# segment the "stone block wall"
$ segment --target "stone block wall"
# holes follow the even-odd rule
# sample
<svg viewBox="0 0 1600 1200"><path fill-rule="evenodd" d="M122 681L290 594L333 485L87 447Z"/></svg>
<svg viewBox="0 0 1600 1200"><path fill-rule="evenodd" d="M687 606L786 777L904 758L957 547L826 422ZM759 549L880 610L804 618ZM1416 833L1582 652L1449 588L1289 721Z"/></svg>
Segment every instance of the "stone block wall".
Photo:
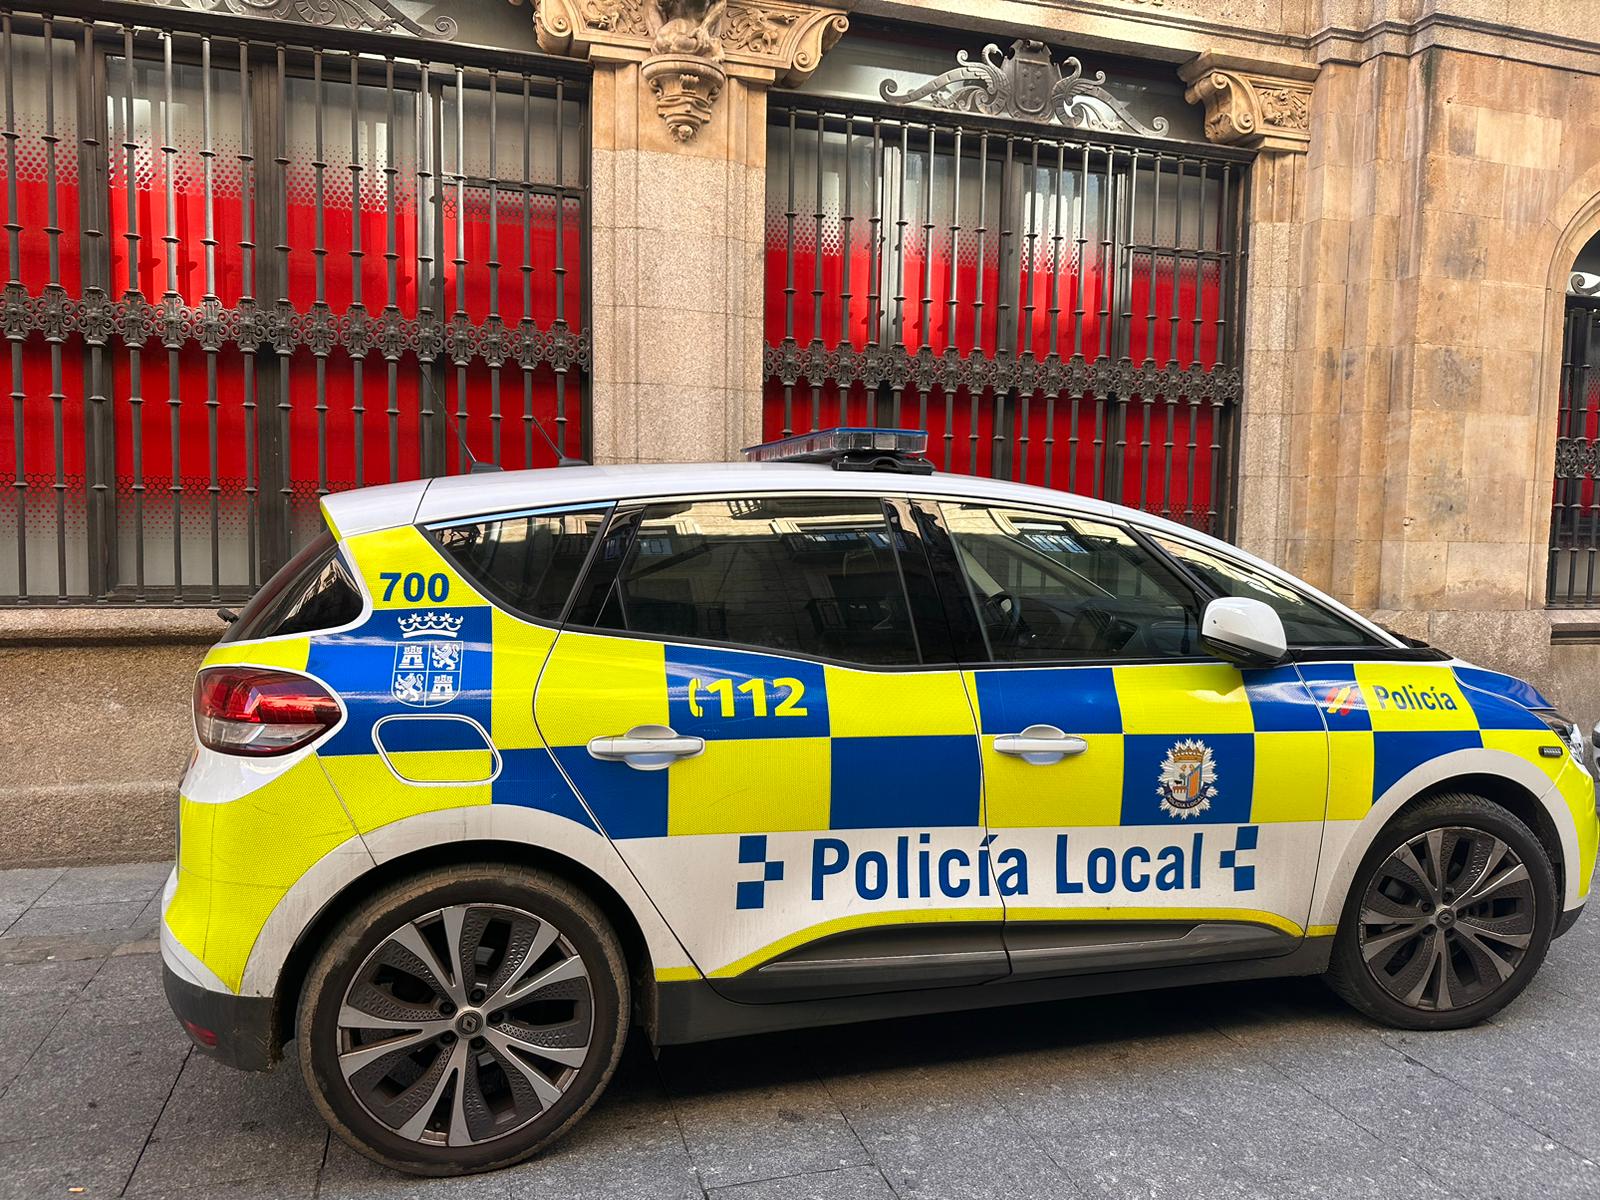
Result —
<svg viewBox="0 0 1600 1200"><path fill-rule="evenodd" d="M174 852L177 785L192 752L191 697L195 670L224 627L212 610L38 610L0 614L0 713L3 717L6 770L0 784L0 868L75 863L163 860Z"/></svg>

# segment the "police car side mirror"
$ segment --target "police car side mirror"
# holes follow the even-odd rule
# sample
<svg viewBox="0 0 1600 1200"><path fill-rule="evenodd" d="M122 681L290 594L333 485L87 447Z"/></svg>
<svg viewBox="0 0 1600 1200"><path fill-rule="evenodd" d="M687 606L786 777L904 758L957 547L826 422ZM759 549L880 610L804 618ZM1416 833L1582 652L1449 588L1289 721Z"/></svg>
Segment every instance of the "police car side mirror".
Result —
<svg viewBox="0 0 1600 1200"><path fill-rule="evenodd" d="M1260 667L1272 665L1282 660L1287 650L1286 637L1280 616L1270 606L1259 600L1237 597L1223 597L1210 601L1202 618L1201 639L1207 649L1221 658L1241 667Z"/></svg>

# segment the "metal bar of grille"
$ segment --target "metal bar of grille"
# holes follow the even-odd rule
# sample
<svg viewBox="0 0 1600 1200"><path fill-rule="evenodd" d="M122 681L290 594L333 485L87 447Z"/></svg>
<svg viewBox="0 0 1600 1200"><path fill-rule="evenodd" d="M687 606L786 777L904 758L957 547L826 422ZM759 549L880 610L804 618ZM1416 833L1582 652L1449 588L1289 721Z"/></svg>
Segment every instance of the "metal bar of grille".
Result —
<svg viewBox="0 0 1600 1200"><path fill-rule="evenodd" d="M183 600L183 578L181 382L179 353L182 343L171 326L183 301L178 291L178 259L181 244L177 231L175 164L177 149L173 142L172 124L175 101L173 81L172 37L162 37L163 73L162 146L165 231L162 238L166 270L162 307L164 341L167 351L169 423L171 445L169 477L169 491L171 498L172 576L176 599Z"/></svg>
<svg viewBox="0 0 1600 1200"><path fill-rule="evenodd" d="M811 348L815 353L823 349L822 332L824 285L823 222L826 215L824 204L825 172L819 169L815 173L815 195L813 211L813 273L811 331ZM814 431L821 426L821 403L824 380L820 372L808 371L812 402L809 428ZM824 128L819 122L816 131L816 160L820 165L824 160Z"/></svg>
<svg viewBox="0 0 1600 1200"><path fill-rule="evenodd" d="M1158 328L1157 260L1158 228L1161 210L1161 191L1164 158L1158 154L1154 160L1154 197L1151 207L1151 233L1147 289L1149 298L1149 316L1147 326L1147 362L1154 362ZM1155 396L1148 387L1140 390L1141 404L1138 505L1143 506L1147 503L1150 460L1150 432ZM1170 303L1176 305L1175 288ZM1122 449L1119 445L1119 462Z"/></svg>
<svg viewBox="0 0 1600 1200"><path fill-rule="evenodd" d="M397 226L399 198L398 192L397 141L398 110L395 83L395 59L391 56L385 60L385 149L384 168L386 201L386 230L385 257L386 297L382 323L385 331L401 331L405 325L398 304L400 256ZM400 453L399 367L404 345L400 337L383 335L381 342L387 375L386 427L388 436L389 472L391 482L401 480L403 470Z"/></svg>
<svg viewBox="0 0 1600 1200"><path fill-rule="evenodd" d="M276 306L269 320L270 337L276 354L277 400L277 427L274 448L278 463L278 518L281 523L281 554L286 558L293 553L293 541L289 523L294 504L292 423L293 419L292 379L294 342L291 328L293 305L288 292L291 269L291 245L288 240L289 214L287 170L291 163L288 153L288 106L285 102L287 79L287 50L279 45L275 51L275 92L276 96L273 164L276 169L273 174L275 208Z"/></svg>
<svg viewBox="0 0 1600 1200"><path fill-rule="evenodd" d="M987 291L987 246L989 207L988 169L990 134L985 131L980 134L978 185L979 200L975 278L976 300L974 306L974 320L971 352L974 356L981 355L985 333L984 310ZM969 409L968 418L969 426L968 471L977 472L979 445L979 407L986 389L979 380L968 382Z"/></svg>
<svg viewBox="0 0 1600 1200"><path fill-rule="evenodd" d="M1231 491L1231 483L1225 488L1223 484L1223 426L1225 415L1220 396L1214 394L1211 402L1212 414L1210 487L1208 492L1205 520L1206 528L1220 530L1218 501L1227 491ZM1219 283L1219 301L1217 327L1219 354L1222 347L1227 346L1228 315L1231 296L1232 272L1223 272ZM1225 251L1235 248L1236 224L1239 218L1235 213L1234 218L1225 222L1222 231L1222 244ZM1221 210L1225 213L1232 214L1230 203L1231 172L1224 172L1222 178Z"/></svg>
<svg viewBox="0 0 1600 1200"><path fill-rule="evenodd" d="M241 42L238 46L238 69L240 125L238 163L240 175L240 236L238 245L241 279L237 329L242 338L241 386L244 441L244 481L247 573L249 590L253 592L260 579L261 543L259 409L255 355L251 351L258 345L253 328L247 333L249 315L253 316L256 304L256 264L255 217L257 209L257 179L249 46Z"/></svg>
<svg viewBox="0 0 1600 1200"><path fill-rule="evenodd" d="M852 160L854 156L855 120L847 119L844 123L844 143L841 197L841 233L842 255L840 322L838 344L848 344L850 340L850 324L853 298L852 281L854 276L852 258L854 247L854 192L852 186ZM841 422L844 418L846 396L842 390L839 397Z"/></svg>
<svg viewBox="0 0 1600 1200"><path fill-rule="evenodd" d="M328 166L325 139L325 120L324 55L319 51L313 55L312 66L313 71L314 155L312 163L312 194L314 218L312 254L315 296L310 317L312 324L331 325L331 315L327 300L327 245L325 176ZM316 495L319 499L329 493L327 448L328 442L327 366L333 340L326 335L315 337L311 346L314 363L315 393L315 415L317 435L317 474Z"/></svg>
<svg viewBox="0 0 1600 1200"><path fill-rule="evenodd" d="M797 292L795 270L795 242L798 211L796 207L796 173L799 161L796 140L797 136L795 115L791 114L788 127L789 141L787 184L787 203L784 215L787 252L784 294L785 298L785 323L783 344L792 354L795 344L795 306ZM791 370L784 375L782 435L786 437L794 433L793 407L795 379Z"/></svg>
<svg viewBox="0 0 1600 1200"><path fill-rule="evenodd" d="M901 125L897 161L895 240L893 272L893 287L894 315L890 335L890 342L897 347L903 347L905 343L904 314L905 293L904 288L905 232L908 223L906 216L906 194L910 125ZM897 378L890 384L892 399L890 422L896 426L902 423L901 408L903 381Z"/></svg>
<svg viewBox="0 0 1600 1200"><path fill-rule="evenodd" d="M215 202L215 151L212 138L212 41L207 36L201 42L202 102L202 159L204 219L202 239L204 278L202 349L206 360L207 466L207 524L211 574L210 598L214 603L222 599L220 504L220 411L218 354L220 349L219 323L220 301L217 296L216 255L217 248Z"/></svg>
<svg viewBox="0 0 1600 1200"><path fill-rule="evenodd" d="M1591 311L1582 323L1583 354L1576 405L1583 415L1583 431L1587 431L1590 415L1600 404L1600 322L1600 313ZM1586 605L1593 605L1595 598L1597 545L1600 541L1600 532L1595 521L1600 498L1595 492L1595 479L1600 472L1589 468L1586 482L1589 498L1584 514L1587 532L1585 552L1586 568L1584 599Z"/></svg>
<svg viewBox="0 0 1600 1200"><path fill-rule="evenodd" d="M558 189L555 206L555 250L553 272L556 308L553 326L555 352L552 360L555 377L556 399L557 452L564 457L567 449L569 416L566 392L569 366L566 346L568 325L566 310L566 279L568 272L565 254L566 189L565 143L563 117L566 99L566 82L558 78L555 82L555 115L554 119L555 177Z"/></svg>
<svg viewBox="0 0 1600 1200"><path fill-rule="evenodd" d="M533 82L531 76L525 72L521 77L522 156L520 211L522 242L522 261L519 269L522 286L522 334L525 339L531 333L534 280L532 217L533 144ZM523 355L521 366L521 374L523 385L523 462L533 462L534 432L534 364L531 356Z"/></svg>
<svg viewBox="0 0 1600 1200"><path fill-rule="evenodd" d="M127 276L125 303L130 310L142 312L146 305L140 289L138 259L140 238L135 186L135 160L139 147L134 138L134 88L137 63L134 53L134 29L126 26L123 31L125 87L123 99L123 123L124 185L127 196L126 234ZM131 488L134 508L135 600L142 602L146 597L144 518L145 514L145 494L143 455L142 337L126 341L129 364L129 395L133 472Z"/></svg>
<svg viewBox="0 0 1600 1200"><path fill-rule="evenodd" d="M498 150L499 72L491 70L488 75L489 131L488 242L488 259L486 265L488 280L488 299L487 322L493 328L501 322L500 309L499 186ZM502 461L501 424L500 362L492 360L489 364L490 389L491 455L496 465ZM467 226L465 212L457 215L463 229Z"/></svg>
<svg viewBox="0 0 1600 1200"><path fill-rule="evenodd" d="M3 44L5 63L4 87L5 123L0 135L4 138L7 182L6 195L6 216L8 289L22 289L20 240L21 226L18 219L17 140L14 73L11 67L14 57L11 13L0 14L0 40ZM15 458L14 486L17 506L16 549L19 590L25 594L28 589L27 530L27 467L25 451L26 432L23 345L24 337L21 331L7 331L10 347Z"/></svg>
<svg viewBox="0 0 1600 1200"><path fill-rule="evenodd" d="M349 163L350 183L350 229L349 268L350 302L346 320L346 330L366 330L367 318L363 295L363 265L365 257L362 236L364 170L361 145L361 103L360 60L353 53L348 59L348 77L350 121ZM365 354L351 353L350 357L351 377L351 422L354 484L359 487L366 483L365 444Z"/></svg>
<svg viewBox="0 0 1600 1200"><path fill-rule="evenodd" d="M933 455L948 468L1062 486L1150 507L1220 533L1226 530L1240 384L1232 326L1239 263L1238 155L1061 130L1042 135L996 120L824 102L777 92L771 98L768 274L789 288L768 325L767 435L790 430L793 385L809 384L815 425L822 395L862 385L873 421L880 401L891 407L884 419L921 424L944 443ZM809 344L796 345L795 309L809 300L816 315L829 303L831 285L844 305L837 336L814 321ZM801 186L807 191L804 248L796 224ZM866 324L850 320L852 304L865 291ZM793 293L802 261L809 298ZM867 187L870 211L851 202L859 187ZM836 210L822 202L836 186L842 199Z"/></svg>
<svg viewBox="0 0 1600 1200"><path fill-rule="evenodd" d="M75 46L78 86L76 90L79 140L77 165L80 182L80 331L88 352L86 395L88 410L85 426L86 546L85 582L88 595L104 595L112 570L114 540L111 536L113 494L110 441L114 423L106 351L109 333L99 315L110 310L109 163L108 97L103 73L95 68L95 42L93 28L85 24ZM19 599L27 599L27 587L18 587ZM83 113L93 113L93 120L83 121ZM9 73L11 55L4 56Z"/></svg>
<svg viewBox="0 0 1600 1200"><path fill-rule="evenodd" d="M877 346L883 339L882 275L884 242L883 223L884 144L882 138L882 123L874 119L872 127L871 160L873 171L870 185L872 200L869 230L868 278L869 282L867 340L869 349ZM876 381L869 381L866 385L868 423L876 423L878 408L878 387Z"/></svg>
<svg viewBox="0 0 1600 1200"><path fill-rule="evenodd" d="M931 359L931 319L933 300L934 232L937 227L934 217L934 181L937 159L938 126L929 125L924 173L923 220L920 246L923 259L923 273L919 307L920 315L919 362ZM918 402L918 427L926 430L930 382L920 372L913 382Z"/></svg>
<svg viewBox="0 0 1600 1200"><path fill-rule="evenodd" d="M417 137L417 206L430 212L431 220L418 230L416 262L417 322L436 336L438 321L436 304L443 305L443 279L434 269L436 243L445 230L444 173L433 168L443 150L439 148L440 98L436 95L430 65L423 63L420 73ZM438 348L436 337L431 335L426 345L418 343L418 383L421 400L421 435L418 440L419 474L432 474L433 464L441 458L436 448L435 389Z"/></svg>
<svg viewBox="0 0 1600 1200"><path fill-rule="evenodd" d="M457 66L455 73L455 133L456 165L450 181L454 184L456 213L454 251L455 307L452 317L452 325L467 321L466 304L467 261L465 236L467 221L465 158L466 114L465 70ZM457 430L461 451L467 451L468 409L468 383L466 363L459 354L452 354L456 366ZM460 469L465 470L467 466L464 453L458 455Z"/></svg>
<svg viewBox="0 0 1600 1200"><path fill-rule="evenodd" d="M47 205L45 233L47 240L48 279L46 286L47 306L65 306L65 294L62 286L60 241L63 234L59 196L59 170L57 152L60 138L57 132L54 21L47 18L43 26L45 121L43 139L45 152ZM69 594L67 535L67 482L65 466L66 435L63 357L64 330L52 328L45 331L50 361L52 436L54 463L55 520L57 571L57 599L64 602Z"/></svg>
<svg viewBox="0 0 1600 1200"><path fill-rule="evenodd" d="M963 129L958 125L953 131L953 166L952 170L949 266L949 285L946 320L946 359L958 351L958 281L960 265L961 203L961 186L964 163L962 147ZM951 470L954 440L954 408L957 389L952 380L945 380L941 385L945 404L943 442L943 468Z"/></svg>

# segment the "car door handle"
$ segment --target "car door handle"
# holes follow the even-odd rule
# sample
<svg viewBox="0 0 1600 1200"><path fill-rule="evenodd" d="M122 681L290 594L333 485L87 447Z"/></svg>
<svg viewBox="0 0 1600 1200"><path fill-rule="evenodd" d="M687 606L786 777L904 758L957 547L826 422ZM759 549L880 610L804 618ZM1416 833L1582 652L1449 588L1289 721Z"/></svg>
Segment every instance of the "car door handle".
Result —
<svg viewBox="0 0 1600 1200"><path fill-rule="evenodd" d="M593 738L588 744L588 753L597 760L623 762L637 770L661 770L677 760L702 754L705 747L704 739L696 736L680 736L668 726L645 725L632 728L626 734Z"/></svg>
<svg viewBox="0 0 1600 1200"><path fill-rule="evenodd" d="M1018 734L995 736L993 747L996 752L1020 758L1033 765L1050 765L1060 762L1063 758L1084 753L1088 748L1088 741L1081 737L1067 734L1059 728L1044 724L1036 724L1028 727Z"/></svg>

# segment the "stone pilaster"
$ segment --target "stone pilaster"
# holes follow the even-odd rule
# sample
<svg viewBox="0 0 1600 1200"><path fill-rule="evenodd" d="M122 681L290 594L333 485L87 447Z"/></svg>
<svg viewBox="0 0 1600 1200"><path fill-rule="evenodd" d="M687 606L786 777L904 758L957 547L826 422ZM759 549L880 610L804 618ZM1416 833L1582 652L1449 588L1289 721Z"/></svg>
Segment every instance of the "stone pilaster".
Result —
<svg viewBox="0 0 1600 1200"><path fill-rule="evenodd" d="M1290 432L1295 403L1297 318L1301 294L1301 246L1306 224L1306 153L1310 144L1314 67L1207 52L1181 68L1188 101L1206 106L1205 134L1213 142L1259 150L1251 172L1244 281L1243 377L1236 541L1244 548L1276 561L1293 535L1287 520L1294 477L1288 468Z"/></svg>
<svg viewBox="0 0 1600 1200"><path fill-rule="evenodd" d="M761 418L767 89L775 83L796 84L808 75L847 25L843 14L798 3L739 1L719 15L716 2L687 14L689 5L661 0L545 0L538 13L540 42L549 50L588 58L594 67L591 204L593 369L592 438L595 462L724 460L760 438Z"/></svg>
<svg viewBox="0 0 1600 1200"><path fill-rule="evenodd" d="M1236 541L1242 548L1279 562L1291 533L1288 521L1293 476L1289 468L1289 439L1296 398L1296 329L1302 269L1300 246L1304 230L1305 156L1299 152L1264 153L1253 166L1247 218L1249 251L1244 270L1243 397L1241 420Z"/></svg>

